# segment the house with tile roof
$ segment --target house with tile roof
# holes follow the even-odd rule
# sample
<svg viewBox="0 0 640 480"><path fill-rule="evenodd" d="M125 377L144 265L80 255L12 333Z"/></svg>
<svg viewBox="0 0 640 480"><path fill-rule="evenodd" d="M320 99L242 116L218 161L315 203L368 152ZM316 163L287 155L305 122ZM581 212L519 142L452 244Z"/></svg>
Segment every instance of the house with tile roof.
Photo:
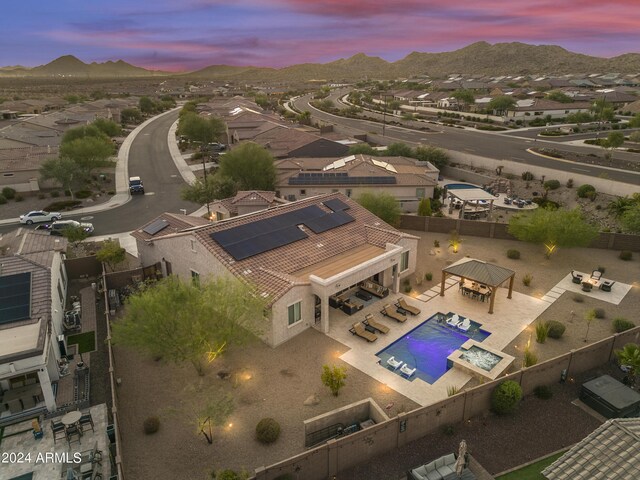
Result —
<svg viewBox="0 0 640 480"><path fill-rule="evenodd" d="M312 327L328 333L330 322L330 298L356 287L361 282L370 281L398 293L401 280L415 271L418 237L398 231L341 193L329 193L204 225L188 225L183 216L166 213L132 233L136 240L141 261L145 266L161 263L163 274L173 274L187 279L231 275L252 285L255 294L268 299L268 309L259 329L261 337L271 346L276 346Z"/></svg>
<svg viewBox="0 0 640 480"><path fill-rule="evenodd" d="M6 187L10 187L20 192L40 191L40 168L44 161L58 157L59 147L24 146L19 148L0 148L0 189Z"/></svg>
<svg viewBox="0 0 640 480"><path fill-rule="evenodd" d="M64 342L63 315L66 300L68 280L63 260L63 253L67 240L44 233L21 228L3 236L0 253L0 420L4 422L13 418L32 418L43 412L52 412L57 409L55 384L60 378L59 362L66 351Z"/></svg>
<svg viewBox="0 0 640 480"><path fill-rule="evenodd" d="M356 197L365 191L381 191L394 196L400 203L402 210L406 212L416 212L421 198L432 198L439 172L432 164L405 157L378 157L360 154L337 158L314 158L284 159L275 162L277 174L276 187L279 196L291 201L327 193L340 192L349 197Z"/></svg>
<svg viewBox="0 0 640 480"><path fill-rule="evenodd" d="M512 119L521 119L532 120L538 117L543 117L550 116L553 118L562 118L570 114L581 112L589 112L593 103L585 101L581 102L563 103L546 99L534 98L532 99L518 100L515 106L509 109L506 113L507 118Z"/></svg>
<svg viewBox="0 0 640 480"><path fill-rule="evenodd" d="M266 209L274 206L278 204L287 203L287 201L276 196L276 192L251 190L252 191L238 191L234 197L217 200L210 204L210 209L212 216L212 220L218 221Z"/></svg>

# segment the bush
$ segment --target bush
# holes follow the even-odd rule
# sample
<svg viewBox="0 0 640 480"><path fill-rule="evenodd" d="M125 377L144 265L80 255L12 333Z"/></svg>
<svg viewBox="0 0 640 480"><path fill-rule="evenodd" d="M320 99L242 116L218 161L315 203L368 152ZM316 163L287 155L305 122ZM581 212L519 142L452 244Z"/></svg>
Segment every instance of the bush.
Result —
<svg viewBox="0 0 640 480"><path fill-rule="evenodd" d="M553 179L545 181L543 185L545 189L550 190L555 190L561 187L560 181Z"/></svg>
<svg viewBox="0 0 640 480"><path fill-rule="evenodd" d="M507 257L511 259L520 259L520 254L519 250L514 249L511 249L507 250Z"/></svg>
<svg viewBox="0 0 640 480"><path fill-rule="evenodd" d="M58 191L52 191L50 194L51 197L54 198L58 198L60 196L60 192Z"/></svg>
<svg viewBox="0 0 640 480"><path fill-rule="evenodd" d="M595 318L596 318L600 319L605 318L605 313L604 309L600 308L595 308L594 310L595 314Z"/></svg>
<svg viewBox="0 0 640 480"><path fill-rule="evenodd" d="M455 429L453 425L445 425L442 429L443 434L450 436L454 435L455 431Z"/></svg>
<svg viewBox="0 0 640 480"><path fill-rule="evenodd" d="M620 333L635 327L634 323L626 319L627 318L618 317L613 320L612 324L614 332L619 333Z"/></svg>
<svg viewBox="0 0 640 480"><path fill-rule="evenodd" d="M158 417L156 416L152 416L144 420L143 425L145 434L151 434L155 433L159 430L160 422Z"/></svg>
<svg viewBox="0 0 640 480"><path fill-rule="evenodd" d="M508 380L501 383L492 393L491 407L494 412L500 415L511 413L516 409L522 397L522 387L516 382Z"/></svg>
<svg viewBox="0 0 640 480"><path fill-rule="evenodd" d="M572 297L573 301L577 303L582 303L584 302L584 298L582 295L578 294L577 294Z"/></svg>
<svg viewBox="0 0 640 480"><path fill-rule="evenodd" d="M566 185L567 188L573 188L574 184L573 178L572 180L571 178L567 180Z"/></svg>
<svg viewBox="0 0 640 480"><path fill-rule="evenodd" d="M425 280L427 281L431 281L433 277L432 273L430 272L425 274Z"/></svg>
<svg viewBox="0 0 640 480"><path fill-rule="evenodd" d="M548 336L551 338L557 339L561 338L566 329L565 325L560 322L555 320L547 321L548 332Z"/></svg>
<svg viewBox="0 0 640 480"><path fill-rule="evenodd" d="M521 174L522 180L529 181L533 181L535 177L534 177L533 173L529 172L530 171L526 171Z"/></svg>
<svg viewBox="0 0 640 480"><path fill-rule="evenodd" d="M592 194L595 194L596 190L595 187L589 184L584 184L577 188L577 194L579 198L591 198Z"/></svg>
<svg viewBox="0 0 640 480"><path fill-rule="evenodd" d="M6 199L10 200L15 198L16 194L16 190L10 187L4 187L2 190L2 194Z"/></svg>
<svg viewBox="0 0 640 480"><path fill-rule="evenodd" d="M62 201L54 202L48 205L43 209L46 211L58 211L67 210L75 207L81 204L83 202L76 200L68 200Z"/></svg>
<svg viewBox="0 0 640 480"><path fill-rule="evenodd" d="M229 469L225 469L212 473L211 477L216 480L242 480L247 477L242 476L233 470Z"/></svg>
<svg viewBox="0 0 640 480"><path fill-rule="evenodd" d="M522 281L525 286L530 286L532 279L533 278L531 274L528 273L523 276Z"/></svg>
<svg viewBox="0 0 640 480"><path fill-rule="evenodd" d="M547 386L541 385L543 386L539 386L534 389L534 393L537 398L545 400L551 399L553 395L551 388Z"/></svg>
<svg viewBox="0 0 640 480"><path fill-rule="evenodd" d="M524 368L529 367L535 365L538 361L537 355L528 348L526 348L524 352L523 365Z"/></svg>
<svg viewBox="0 0 640 480"><path fill-rule="evenodd" d="M411 285L405 285L404 287L404 291L405 293L409 293L413 290L412 289Z"/></svg>
<svg viewBox="0 0 640 480"><path fill-rule="evenodd" d="M79 199L83 199L88 198L92 196L92 192L88 190L82 190L77 192L76 191L75 197Z"/></svg>
<svg viewBox="0 0 640 480"><path fill-rule="evenodd" d="M436 248L440 247L440 243L439 240L434 240L433 244L435 248Z"/></svg>
<svg viewBox="0 0 640 480"><path fill-rule="evenodd" d="M619 255L619 258L624 261L628 261L632 260L632 255L633 255L631 251L621 251Z"/></svg>
<svg viewBox="0 0 640 480"><path fill-rule="evenodd" d="M43 193L41 192L39 193L38 194L38 199L45 199L46 197L47 196Z"/></svg>
<svg viewBox="0 0 640 480"><path fill-rule="evenodd" d="M16 202L20 202L24 201L24 197L20 194L16 194L15 196L15 200Z"/></svg>
<svg viewBox="0 0 640 480"><path fill-rule="evenodd" d="M3 196L5 195L0 194L0 205L5 204L7 203L7 199Z"/></svg>
<svg viewBox="0 0 640 480"><path fill-rule="evenodd" d="M256 425L256 439L262 443L269 444L275 442L278 438L280 434L281 428L279 424L275 419L271 418L264 418Z"/></svg>
<svg viewBox="0 0 640 480"><path fill-rule="evenodd" d="M537 343L544 343L546 340L548 335L549 329L548 323L543 321L538 321L536 324L535 328L536 334L536 339Z"/></svg>

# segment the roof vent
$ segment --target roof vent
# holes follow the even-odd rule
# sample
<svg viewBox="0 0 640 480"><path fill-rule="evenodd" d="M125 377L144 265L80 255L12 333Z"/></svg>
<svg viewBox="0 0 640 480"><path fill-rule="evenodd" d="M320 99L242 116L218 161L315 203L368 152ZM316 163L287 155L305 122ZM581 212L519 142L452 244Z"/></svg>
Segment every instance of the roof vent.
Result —
<svg viewBox="0 0 640 480"><path fill-rule="evenodd" d="M244 275L248 275L252 273L252 270L251 269L247 269L243 271L243 273Z"/></svg>

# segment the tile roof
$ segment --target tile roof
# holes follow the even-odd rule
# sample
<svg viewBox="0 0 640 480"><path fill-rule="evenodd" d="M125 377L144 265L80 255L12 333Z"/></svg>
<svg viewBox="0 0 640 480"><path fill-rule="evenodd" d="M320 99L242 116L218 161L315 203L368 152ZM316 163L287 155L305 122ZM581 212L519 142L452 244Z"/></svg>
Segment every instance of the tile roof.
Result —
<svg viewBox="0 0 640 480"><path fill-rule="evenodd" d="M165 212L131 233L131 235L135 238L143 240L150 240L181 232L191 228L206 225L210 223L207 219L200 217ZM164 220L168 223L167 227L152 235L144 232L144 229L158 220Z"/></svg>
<svg viewBox="0 0 640 480"><path fill-rule="evenodd" d="M498 286L516 273L514 271L500 266L475 259L470 259L459 263L455 264L443 269L444 272L472 280L491 286Z"/></svg>
<svg viewBox="0 0 640 480"><path fill-rule="evenodd" d="M17 171L35 170L39 169L42 164L45 160L54 159L58 157L58 146L49 147L45 146L26 146L21 148L12 148L0 149L0 171L4 172Z"/></svg>
<svg viewBox="0 0 640 480"><path fill-rule="evenodd" d="M275 196L275 192L269 191L262 191L252 190L250 191L238 191L235 197L230 201L234 204L241 205L248 205L261 204L265 203L270 204L274 201Z"/></svg>
<svg viewBox="0 0 640 480"><path fill-rule="evenodd" d="M609 420L595 430L589 435L575 445L556 461L541 472L548 480L578 480L623 479L634 480L640 478L640 418L619 418Z"/></svg>
<svg viewBox="0 0 640 480"><path fill-rule="evenodd" d="M44 267L51 267L55 251L65 251L68 243L68 240L62 237L51 236L48 232L31 230L26 228L21 227L0 237L0 245L7 248L6 254L28 256L33 261Z"/></svg>

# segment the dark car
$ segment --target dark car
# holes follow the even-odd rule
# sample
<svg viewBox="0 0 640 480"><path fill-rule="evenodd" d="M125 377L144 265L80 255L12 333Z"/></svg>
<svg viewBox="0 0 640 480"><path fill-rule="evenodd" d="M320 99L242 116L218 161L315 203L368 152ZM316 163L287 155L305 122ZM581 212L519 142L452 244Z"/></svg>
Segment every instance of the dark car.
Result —
<svg viewBox="0 0 640 480"><path fill-rule="evenodd" d="M90 223L82 222L78 222L74 220L64 220L60 221L54 222L50 225L49 230L51 235L63 235L64 230L71 228L82 228L85 232L89 234L93 233L94 229L93 225Z"/></svg>
<svg viewBox="0 0 640 480"><path fill-rule="evenodd" d="M129 189L131 194L144 194L145 192L143 183L140 177L136 176L134 176L129 178Z"/></svg>

